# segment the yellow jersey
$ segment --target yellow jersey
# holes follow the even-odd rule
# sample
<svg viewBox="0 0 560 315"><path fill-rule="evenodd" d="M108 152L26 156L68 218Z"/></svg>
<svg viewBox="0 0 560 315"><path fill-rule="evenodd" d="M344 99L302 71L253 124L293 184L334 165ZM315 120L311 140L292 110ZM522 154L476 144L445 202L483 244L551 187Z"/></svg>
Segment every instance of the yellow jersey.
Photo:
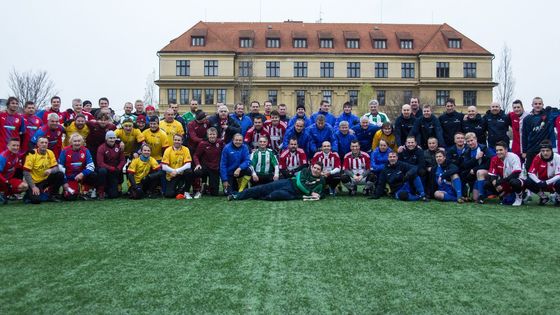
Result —
<svg viewBox="0 0 560 315"><path fill-rule="evenodd" d="M159 124L160 129L161 129L166 132L168 139L169 146L173 144L173 139L174 135L178 134L182 136L185 134L184 129L181 124L177 120L173 120L173 122L169 123L164 120L161 120Z"/></svg>
<svg viewBox="0 0 560 315"><path fill-rule="evenodd" d="M147 162L142 161L140 157L133 159L128 168L127 172L134 175L134 179L137 185L140 184L141 180L145 177L152 171L159 169L159 165L155 159L151 156Z"/></svg>
<svg viewBox="0 0 560 315"><path fill-rule="evenodd" d="M139 129L133 127L132 132L128 133L123 129L117 129L115 132L116 136L124 143L124 150L125 156L129 156L136 152L138 145L143 142L145 138L143 134Z"/></svg>
<svg viewBox="0 0 560 315"><path fill-rule="evenodd" d="M182 145L180 149L176 149L172 146L166 149L163 156L162 163L168 165L171 169L176 169L180 168L187 163L191 162L192 160L189 149ZM169 180L172 178L170 174L166 172L166 179Z"/></svg>
<svg viewBox="0 0 560 315"><path fill-rule="evenodd" d="M84 141L84 146L86 146L85 141L89 133L89 128L86 124L82 129L78 129L75 124L75 122L73 122L67 127L65 127L65 137L63 143L63 147L70 145L69 140L71 135L75 133L79 134L83 137Z"/></svg>
<svg viewBox="0 0 560 315"><path fill-rule="evenodd" d="M25 160L23 168L26 171L30 172L32 179L34 183L39 183L47 179L48 175L45 174L45 171L54 167L58 165L57 161L54 154L51 150L47 149L46 154L39 154L36 149L33 154L28 154Z"/></svg>
<svg viewBox="0 0 560 315"><path fill-rule="evenodd" d="M153 132L149 129L145 129L142 133L145 139L146 144L151 148L151 157L159 161L161 160L165 148L169 147L168 138L166 133L160 128L157 132Z"/></svg>

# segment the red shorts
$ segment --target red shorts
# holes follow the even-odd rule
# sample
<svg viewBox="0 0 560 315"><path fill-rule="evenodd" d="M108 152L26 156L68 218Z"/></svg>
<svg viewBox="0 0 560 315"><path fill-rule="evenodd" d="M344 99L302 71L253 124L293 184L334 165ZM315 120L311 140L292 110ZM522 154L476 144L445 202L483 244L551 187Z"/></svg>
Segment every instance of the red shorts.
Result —
<svg viewBox="0 0 560 315"><path fill-rule="evenodd" d="M7 187L9 186L4 183L0 183L0 191L4 193L6 195L12 195L16 193L19 193L18 188L23 182L23 179L13 178L8 180L9 184L11 185L11 189L10 189Z"/></svg>

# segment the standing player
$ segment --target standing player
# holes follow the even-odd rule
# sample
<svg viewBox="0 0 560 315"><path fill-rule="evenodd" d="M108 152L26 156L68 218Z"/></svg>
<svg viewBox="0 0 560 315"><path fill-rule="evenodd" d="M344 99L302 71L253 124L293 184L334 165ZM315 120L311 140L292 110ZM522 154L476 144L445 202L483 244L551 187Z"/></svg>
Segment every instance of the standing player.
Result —
<svg viewBox="0 0 560 315"><path fill-rule="evenodd" d="M560 206L560 155L553 153L552 148L552 144L550 140L543 140L540 144L540 152L533 159L531 166L528 170L528 175L526 187L534 193L538 194L540 198L539 205L544 205L549 202L549 197L546 196L546 192L556 192L555 206Z"/></svg>
<svg viewBox="0 0 560 315"><path fill-rule="evenodd" d="M386 122L390 122L388 116L384 113L378 111L379 102L376 100L371 100L368 105L370 110L370 112L365 114L363 117L367 118L371 125L375 125L380 128L382 124Z"/></svg>
<svg viewBox="0 0 560 315"><path fill-rule="evenodd" d="M19 138L11 138L7 144L7 149L0 153L0 203L7 203L6 197L18 193L25 192L28 188L27 184L20 178L15 177L16 172L22 169L22 160L19 152L20 146L20 142Z"/></svg>
<svg viewBox="0 0 560 315"><path fill-rule="evenodd" d="M267 131L264 127L264 123L262 119L263 115L256 115L253 120L253 127L249 128L249 129L245 135L244 142L249 148L251 152L257 150L259 146L259 139L262 137L269 139L269 135Z"/></svg>
<svg viewBox="0 0 560 315"><path fill-rule="evenodd" d="M406 142L406 138L407 138L417 118L412 114L410 105L406 104L401 107L401 115L395 120L394 131L395 136L396 140L398 146L404 148Z"/></svg>
<svg viewBox="0 0 560 315"><path fill-rule="evenodd" d="M439 120L432 114L432 110L430 105L423 105L423 113L422 117L417 119L410 133L411 134L416 136L416 141L419 146L423 149L427 148L427 142L430 137L434 137L438 139L438 143L442 146L445 142L443 138L443 132Z"/></svg>
<svg viewBox="0 0 560 315"><path fill-rule="evenodd" d="M344 173L341 177L342 183L346 186L349 191L350 196L356 195L358 185L364 185L364 195L368 195L371 193L371 189L373 185L372 179L370 176L370 158L369 154L360 150L360 143L355 139L351 144L351 151L344 157L343 168Z"/></svg>
<svg viewBox="0 0 560 315"><path fill-rule="evenodd" d="M352 113L352 104L349 102L345 102L343 105L343 111L340 115L336 120L335 125L333 125L333 128L338 129L339 126L342 121L346 121L348 124L350 128L351 128L360 124L360 118Z"/></svg>
<svg viewBox="0 0 560 315"><path fill-rule="evenodd" d="M7 147L8 141L12 138L16 138L21 139L21 137L25 131L25 126L23 117L18 113L19 102L17 98L13 97L9 97L7 102L7 106L6 111L0 113L0 151L4 151Z"/></svg>
<svg viewBox="0 0 560 315"><path fill-rule="evenodd" d="M341 161L339 156L337 152L333 152L331 148L331 143L327 141L323 141L321 151L315 153L311 162L312 165L319 163L323 165L322 174L329 189L329 194L333 197L336 193L336 188L339 184L341 180L340 171L341 173Z"/></svg>
<svg viewBox="0 0 560 315"><path fill-rule="evenodd" d="M467 115L465 115L462 125L462 132L465 134L471 132L475 134L478 140L478 143L486 145L487 141L487 126L485 121L482 117L477 111L477 106L469 106L467 109Z"/></svg>
<svg viewBox="0 0 560 315"><path fill-rule="evenodd" d="M532 102L533 109L523 121L522 138L522 156L525 160L525 166L528 170L532 164L532 161L535 156L539 154L540 144L543 140L551 139L553 135L553 121L550 121L550 111L544 109L544 103L541 97L535 97Z"/></svg>
<svg viewBox="0 0 560 315"><path fill-rule="evenodd" d="M443 138L446 143L440 143L442 147L448 148L452 146L454 142L454 135L458 132L462 132L462 125L464 114L457 112L455 109L456 106L454 98L448 98L445 105L446 111L438 118L443 132Z"/></svg>
<svg viewBox="0 0 560 315"><path fill-rule="evenodd" d="M279 116L281 121L288 125L290 118L287 114L287 105L285 104L279 104L278 107Z"/></svg>
<svg viewBox="0 0 560 315"><path fill-rule="evenodd" d="M58 122L63 125L64 120L64 116L62 112L60 111L61 103L61 98L58 96L53 96L50 101L51 105L49 109L42 110L37 113L37 115L42 121L44 125L48 124L48 120L49 120L48 116L52 113L56 114L58 117Z"/></svg>
<svg viewBox="0 0 560 315"><path fill-rule="evenodd" d="M30 141L30 146L33 150L38 143L38 138L45 137L48 141L48 149L52 151L55 155L55 158L58 158L62 149L62 139L64 132L64 128L60 125L59 121L59 117L56 113L52 113L48 115L48 121L47 125L42 126L33 136Z"/></svg>
<svg viewBox="0 0 560 315"><path fill-rule="evenodd" d="M334 151L338 151L338 145L334 136L335 132L333 128L330 124L326 123L326 118L322 114L317 115L315 123L310 126L306 128L308 133L310 137L310 141L308 145L310 153L313 154L321 150L321 147L324 141L329 141Z"/></svg>
<svg viewBox="0 0 560 315"><path fill-rule="evenodd" d="M502 141L509 144L510 139L507 134L511 123L508 116L504 112L501 108L500 104L496 102L492 102L489 109L483 118L487 127L488 137L488 146L493 149L494 149L498 141Z"/></svg>
<svg viewBox="0 0 560 315"><path fill-rule="evenodd" d="M248 115L245 115L245 111L244 104L242 103L237 103L234 108L234 113L230 114L230 117L236 121L240 126L241 130L241 133L244 137L249 127L250 129L253 123L251 119Z"/></svg>
<svg viewBox="0 0 560 315"><path fill-rule="evenodd" d="M25 126L25 131L23 141L20 146L20 153L26 153L29 149L29 144L35 133L41 128L42 124L42 120L35 115L35 104L31 101L26 101L24 108L24 113L23 117Z"/></svg>
<svg viewBox="0 0 560 315"><path fill-rule="evenodd" d="M310 140L310 137L307 131L304 127L305 123L303 119L298 119L292 127L287 129L282 146L283 148L288 146L289 140L293 138L297 139L297 144L298 142L299 147L305 151L306 155L309 155L308 144Z"/></svg>
<svg viewBox="0 0 560 315"><path fill-rule="evenodd" d="M117 138L115 131L107 131L105 138L107 140L98 148L97 155L97 159L98 166L96 170L98 177L98 185L97 194L99 200L103 200L106 196L109 198L116 198L120 196L119 185L123 183L123 175L122 170L126 163L125 152L116 142ZM127 122L131 122L129 119Z"/></svg>
<svg viewBox="0 0 560 315"><path fill-rule="evenodd" d="M159 122L159 128L165 132L167 136L167 143L171 144L174 142L173 137L177 134L183 137L185 133L184 129L182 125L179 121L175 120L175 114L173 108L168 108L165 112L164 116L164 120Z"/></svg>
<svg viewBox="0 0 560 315"><path fill-rule="evenodd" d="M528 115L524 110L523 104L522 104L521 100L515 100L512 105L512 112L509 113L509 118L511 123L512 133L512 140L511 151L521 157L521 137L523 122L524 118Z"/></svg>
<svg viewBox="0 0 560 315"><path fill-rule="evenodd" d="M512 205L515 206L521 206L523 199L522 193L523 189L523 183L520 177L522 171L520 158L515 154L511 152L508 152L508 144L503 141L498 141L496 144L496 155L491 160L488 172L488 179L485 188L489 190L491 194L501 195L505 201L510 193L515 193L515 199Z"/></svg>
<svg viewBox="0 0 560 315"><path fill-rule="evenodd" d="M145 139L145 143L150 147L150 152L152 157L159 163L163 156L165 150L169 145L167 134L159 128L159 119L156 115L149 118L149 128L142 133Z"/></svg>
<svg viewBox="0 0 560 315"><path fill-rule="evenodd" d="M144 134L138 129L134 128L134 124L132 120L128 119L123 121L122 128L117 129L115 132L116 137L124 144L124 154L126 158L130 161L134 158L138 157L137 151L139 150L141 145L145 140Z"/></svg>
<svg viewBox="0 0 560 315"><path fill-rule="evenodd" d="M315 113L312 114L310 118L312 124L316 122L317 118L319 115L323 115L325 119L325 122L334 128L336 123L337 119L332 113L330 113L331 104L327 101L326 100L322 100L320 104L319 110Z"/></svg>
<svg viewBox="0 0 560 315"><path fill-rule="evenodd" d="M70 138L71 145L64 148L61 153L58 160L59 168L64 174L64 196L66 200L74 200L80 197L85 200L91 199L88 195L91 189L97 185L97 178L94 172L95 169L92 157L90 152L84 145L84 140L82 136L78 134L73 134Z"/></svg>
<svg viewBox="0 0 560 315"><path fill-rule="evenodd" d="M292 177L298 172L307 167L307 158L304 150L298 147L298 141L295 137L289 140L288 147L280 154L279 163L279 168L282 178L287 179Z"/></svg>
<svg viewBox="0 0 560 315"><path fill-rule="evenodd" d="M86 145L90 152L97 152L99 147L105 142L105 135L108 130L116 130L116 126L112 123L111 124L112 119L108 113L101 111L98 115L96 121L87 121L86 124L88 126L89 130L88 136L86 138ZM96 163L96 155L93 155L94 163Z"/></svg>
<svg viewBox="0 0 560 315"><path fill-rule="evenodd" d="M337 153L341 156L345 156L350 150L350 145L352 141L357 139L354 133L350 133L349 122L345 121L341 121L337 127L337 130L334 136L336 141L338 145L338 149ZM359 119L358 122L359 125Z"/></svg>
<svg viewBox="0 0 560 315"><path fill-rule="evenodd" d="M252 174L252 185L259 185L268 183L279 179L279 172L278 161L275 152L268 148L268 140L266 136L261 136L258 141L258 148L252 152L250 158L251 160L250 167Z"/></svg>
<svg viewBox="0 0 560 315"><path fill-rule="evenodd" d="M208 178L208 192L213 196L217 196L219 191L220 177L220 170L219 172L221 152L224 146L223 142L218 139L217 131L214 127L210 127L207 131L207 139L200 142L195 152L193 159L195 167L194 170L194 176L197 178L201 178L203 183L207 182L206 178Z"/></svg>
<svg viewBox="0 0 560 315"><path fill-rule="evenodd" d="M270 148L278 154L282 151L282 145L285 133L286 133L286 124L280 120L279 113L275 110L273 110L270 115L271 119L266 121L264 125L265 130L268 132L270 139Z"/></svg>

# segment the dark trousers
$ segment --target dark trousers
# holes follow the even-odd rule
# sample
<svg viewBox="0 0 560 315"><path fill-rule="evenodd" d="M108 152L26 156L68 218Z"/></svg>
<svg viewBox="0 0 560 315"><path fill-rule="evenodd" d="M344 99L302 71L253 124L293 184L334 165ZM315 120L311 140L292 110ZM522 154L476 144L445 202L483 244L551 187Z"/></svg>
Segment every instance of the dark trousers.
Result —
<svg viewBox="0 0 560 315"><path fill-rule="evenodd" d="M241 178L244 176L251 176L252 174L250 169L248 168L246 169L241 171L239 177L234 177L233 174L228 174L228 182L230 185L231 191L234 192L238 191L239 187L238 182L237 184L237 179Z"/></svg>
<svg viewBox="0 0 560 315"><path fill-rule="evenodd" d="M297 191L293 186L292 181L288 179L282 179L266 184L252 187L241 192L236 195L236 199L240 200L249 199L256 199L273 201L276 200L291 200L300 198L300 197Z"/></svg>
<svg viewBox="0 0 560 315"><path fill-rule="evenodd" d="M560 193L560 180L555 182L553 185L550 185L544 188L539 187L538 183L537 183L530 178L527 178L526 182L525 183L525 187L534 193L539 193L540 191L547 192L553 192Z"/></svg>
<svg viewBox="0 0 560 315"><path fill-rule="evenodd" d="M535 152L529 152L526 154L525 163L525 168L527 171L529 170L533 160L539 153L539 151Z"/></svg>
<svg viewBox="0 0 560 315"><path fill-rule="evenodd" d="M220 178L219 170L214 170L210 169L203 165L201 166L203 167L193 172L195 173L194 174L195 178L201 178L203 183L209 182L208 183L209 191L212 196L217 196L219 192Z"/></svg>
<svg viewBox="0 0 560 315"><path fill-rule="evenodd" d="M336 174L332 175L333 174L329 175L331 176L325 177L325 181L326 185L332 189L336 188L340 182L341 181L341 177L340 174Z"/></svg>
<svg viewBox="0 0 560 315"><path fill-rule="evenodd" d="M123 175L122 170L118 169L114 171L110 171L105 168L100 168L97 170L98 182L98 194L103 195L101 194L105 194L109 198L116 198L119 196L118 185L123 183Z"/></svg>
<svg viewBox="0 0 560 315"><path fill-rule="evenodd" d="M257 175L259 178L260 179L256 182L252 180L251 181L251 185L254 186L263 185L269 183L273 181L273 174L267 174L265 175Z"/></svg>
<svg viewBox="0 0 560 315"><path fill-rule="evenodd" d="M163 174L162 171L156 171L146 176L138 183L137 183L129 189L131 199L142 199L146 193L153 193L154 189L161 183L161 179ZM134 175L129 174L129 178Z"/></svg>
<svg viewBox="0 0 560 315"><path fill-rule="evenodd" d="M48 189L48 195L52 196L53 195L58 195L61 187L64 182L64 176L62 172L56 172L50 174L47 179L41 182L34 184L40 189L41 193L38 195L33 195L31 187L29 188L27 193L30 200L32 204L38 204L41 202L41 194L44 194L47 187Z"/></svg>
<svg viewBox="0 0 560 315"><path fill-rule="evenodd" d="M166 179L166 182L164 196L167 198L173 198L179 193L183 191L187 192L189 191L193 181L193 174L192 170L188 169L183 172L183 174L179 174L169 180Z"/></svg>

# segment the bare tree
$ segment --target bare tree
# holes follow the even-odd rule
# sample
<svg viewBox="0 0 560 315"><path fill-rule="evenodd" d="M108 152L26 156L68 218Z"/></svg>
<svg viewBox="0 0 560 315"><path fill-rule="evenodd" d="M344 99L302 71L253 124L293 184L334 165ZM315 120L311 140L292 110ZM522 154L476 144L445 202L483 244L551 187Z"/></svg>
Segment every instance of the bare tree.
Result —
<svg viewBox="0 0 560 315"><path fill-rule="evenodd" d="M497 96L502 108L505 112L509 112L510 107L513 100L515 87L515 78L513 77L512 66L512 54L510 48L504 43L501 54L501 59L497 71L496 78L499 84L496 88L497 88Z"/></svg>
<svg viewBox="0 0 560 315"><path fill-rule="evenodd" d="M369 108L368 105L369 101L373 99L375 96L373 88L370 84L364 83L365 84L361 85L358 93L358 110L359 116L363 115L369 112Z"/></svg>
<svg viewBox="0 0 560 315"><path fill-rule="evenodd" d="M385 102L385 106L381 109L393 122L401 113L401 108L404 103L404 93L401 91L387 91L386 101Z"/></svg>
<svg viewBox="0 0 560 315"><path fill-rule="evenodd" d="M243 103L247 109L249 105L248 103L252 101L252 97L254 86L253 87L254 74L253 70L254 62L254 57L253 53L249 53L241 62L247 62L246 67L240 70L237 76L236 83L239 93L239 102Z"/></svg>
<svg viewBox="0 0 560 315"><path fill-rule="evenodd" d="M156 73L154 68L151 73L147 76L146 82L144 99L144 103L156 106L159 102L158 94L158 88L156 84L155 83L156 77Z"/></svg>
<svg viewBox="0 0 560 315"><path fill-rule="evenodd" d="M20 102L20 108L28 101L31 101L35 103L38 109L40 109L47 105L48 99L58 93L55 89L54 83L50 78L47 71L42 70L35 72L31 71L25 72L19 72L13 68L9 75L8 84L14 96L18 98Z"/></svg>

